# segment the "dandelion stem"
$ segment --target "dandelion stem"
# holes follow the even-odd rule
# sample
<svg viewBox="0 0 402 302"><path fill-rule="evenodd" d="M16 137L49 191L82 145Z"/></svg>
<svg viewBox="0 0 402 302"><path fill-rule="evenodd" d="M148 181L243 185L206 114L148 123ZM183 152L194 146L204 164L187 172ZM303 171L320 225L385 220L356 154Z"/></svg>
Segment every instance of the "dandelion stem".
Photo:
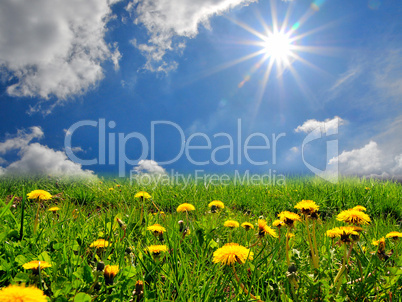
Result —
<svg viewBox="0 0 402 302"><path fill-rule="evenodd" d="M22 241L23 236L24 224L24 220L25 204L25 199L26 201L25 193L25 189L23 192L22 208L21 217L20 232L20 236L19 240Z"/></svg>
<svg viewBox="0 0 402 302"><path fill-rule="evenodd" d="M289 268L290 264L289 249L289 238L288 233L289 235L289 230L288 228L286 235L286 255L287 265Z"/></svg>
<svg viewBox="0 0 402 302"><path fill-rule="evenodd" d="M313 220L313 228L312 232L314 248L312 249L315 250L314 256L315 258L315 268L318 269L319 267L319 256L318 251L316 238L316 234L315 230L316 224L315 220Z"/></svg>
<svg viewBox="0 0 402 302"><path fill-rule="evenodd" d="M34 226L34 233L35 235L38 226L39 218L40 203L39 199L37 199L38 205L37 212L35 217Z"/></svg>
<svg viewBox="0 0 402 302"><path fill-rule="evenodd" d="M318 268L316 264L315 257L315 251L312 243L311 236L309 228L308 218L309 217L305 216L305 225L306 227L308 240L310 248L311 256L314 268Z"/></svg>
<svg viewBox="0 0 402 302"><path fill-rule="evenodd" d="M232 266L235 278L237 281L239 285L242 289L246 295L250 295L251 298L257 300L259 302L263 302L263 301L259 299L249 292L246 288L242 283L239 278L236 272L235 267L233 264Z"/></svg>
<svg viewBox="0 0 402 302"><path fill-rule="evenodd" d="M351 254L353 247L353 241L350 245L349 251L347 253L347 248L345 243L344 248L344 256L342 266L334 280L334 286L336 286L335 293L336 294L337 294L340 288L341 284L341 278L346 268L346 265Z"/></svg>

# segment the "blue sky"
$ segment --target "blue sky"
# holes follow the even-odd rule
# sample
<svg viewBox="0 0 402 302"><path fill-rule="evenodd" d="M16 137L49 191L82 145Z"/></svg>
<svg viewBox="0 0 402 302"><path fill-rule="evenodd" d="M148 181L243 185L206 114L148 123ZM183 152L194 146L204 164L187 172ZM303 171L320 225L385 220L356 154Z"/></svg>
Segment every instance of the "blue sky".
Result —
<svg viewBox="0 0 402 302"><path fill-rule="evenodd" d="M153 172L173 170L188 174L197 169L220 173L249 170L255 173L266 173L271 169L277 173L300 174L331 170L346 174L400 176L402 172L402 112L401 107L402 85L402 5L397 1L346 1L341 0L313 1L196 0L90 1L10 1L0 3L0 100L2 116L0 123L0 174L21 173L65 174L113 173L127 176L130 169ZM90 120L98 126L80 126L71 136L71 151L77 158L69 158L65 138L71 125ZM116 124L113 128L105 127L105 163L101 164L99 126L103 121ZM324 136L303 144L315 128ZM283 49L277 49L278 39L269 40L273 36L285 39ZM151 143L151 124L160 121L154 132L154 144ZM327 154L328 141L335 141L339 144ZM139 136L144 137L149 151L144 152ZM195 151L188 146L206 146L208 139L212 145ZM96 159L99 164L87 165L82 160ZM280 136L274 153L272 136ZM249 146L262 147L244 152L247 138ZM282 34L274 34L276 25ZM129 134L135 137L122 142ZM239 141L239 122L242 136ZM267 79L270 63L272 68Z"/></svg>

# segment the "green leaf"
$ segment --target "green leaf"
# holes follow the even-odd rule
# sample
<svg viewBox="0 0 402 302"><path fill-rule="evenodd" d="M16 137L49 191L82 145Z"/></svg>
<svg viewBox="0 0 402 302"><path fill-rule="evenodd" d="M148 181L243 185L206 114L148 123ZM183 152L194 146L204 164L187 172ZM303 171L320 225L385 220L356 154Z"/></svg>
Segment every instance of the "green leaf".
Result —
<svg viewBox="0 0 402 302"><path fill-rule="evenodd" d="M92 300L91 296L85 293L78 293L74 298L73 302L90 302Z"/></svg>
<svg viewBox="0 0 402 302"><path fill-rule="evenodd" d="M127 267L122 270L122 275L127 279L134 277L136 275L136 271L135 267L129 266L131 267Z"/></svg>
<svg viewBox="0 0 402 302"><path fill-rule="evenodd" d="M25 256L21 255L19 255L15 257L15 262L20 266L21 266L26 263L28 262Z"/></svg>
<svg viewBox="0 0 402 302"><path fill-rule="evenodd" d="M83 267L83 280L88 283L92 283L93 281L93 276L92 271L89 265L87 264L86 263Z"/></svg>
<svg viewBox="0 0 402 302"><path fill-rule="evenodd" d="M43 261L47 261L45 262L50 263L52 262L51 258L47 252L46 251L42 252L38 257L38 260Z"/></svg>
<svg viewBox="0 0 402 302"><path fill-rule="evenodd" d="M29 276L28 274L23 272L19 272L14 278L14 282L25 282L25 283L29 281Z"/></svg>

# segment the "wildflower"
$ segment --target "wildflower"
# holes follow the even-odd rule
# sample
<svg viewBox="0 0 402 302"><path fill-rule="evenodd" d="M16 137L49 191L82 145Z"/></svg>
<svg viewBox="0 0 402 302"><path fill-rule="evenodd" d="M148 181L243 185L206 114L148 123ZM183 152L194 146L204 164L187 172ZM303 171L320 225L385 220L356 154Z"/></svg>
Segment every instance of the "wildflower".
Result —
<svg viewBox="0 0 402 302"><path fill-rule="evenodd" d="M359 205L354 207L350 210L364 211L363 212L367 211L365 210L367 209L363 206Z"/></svg>
<svg viewBox="0 0 402 302"><path fill-rule="evenodd" d="M109 188L109 191L113 191L115 189L113 188Z"/></svg>
<svg viewBox="0 0 402 302"><path fill-rule="evenodd" d="M278 236L275 231L270 227L268 226L266 221L261 219L258 220L258 225L259 231L258 235L262 237L268 234L273 237L278 238Z"/></svg>
<svg viewBox="0 0 402 302"><path fill-rule="evenodd" d="M350 226L345 226L347 227L337 227L326 232L327 236L331 238L340 237L340 240L344 243L352 242L351 241L350 236L357 235L359 235L357 231L354 230L354 227Z"/></svg>
<svg viewBox="0 0 402 302"><path fill-rule="evenodd" d="M365 187L366 192L367 191L371 190L371 188L369 187Z"/></svg>
<svg viewBox="0 0 402 302"><path fill-rule="evenodd" d="M13 302L17 301L24 302L46 302L48 301L42 290L32 286L28 287L15 285L10 285L7 287L5 287L0 290L0 301L5 302Z"/></svg>
<svg viewBox="0 0 402 302"><path fill-rule="evenodd" d="M90 247L100 248L104 248L108 246L109 244L109 242L103 239L99 239L97 240L92 243L91 243Z"/></svg>
<svg viewBox="0 0 402 302"><path fill-rule="evenodd" d="M165 245L152 245L143 250L146 252L150 251L149 252L154 256L159 256L161 252L167 252L168 250L167 246Z"/></svg>
<svg viewBox="0 0 402 302"><path fill-rule="evenodd" d="M103 182L101 181L99 181L99 184L103 184Z"/></svg>
<svg viewBox="0 0 402 302"><path fill-rule="evenodd" d="M144 293L144 286L143 281L138 280L135 285L135 290L133 292L133 296L136 298L132 300L134 301L142 301L142 300Z"/></svg>
<svg viewBox="0 0 402 302"><path fill-rule="evenodd" d="M184 203L180 205L177 208L177 212L185 212L194 211L195 209L196 208L192 205L188 203Z"/></svg>
<svg viewBox="0 0 402 302"><path fill-rule="evenodd" d="M58 207L52 207L47 210L51 212L56 212L60 210L60 208Z"/></svg>
<svg viewBox="0 0 402 302"><path fill-rule="evenodd" d="M154 233L154 235L164 234L162 233L166 232L166 229L159 224L154 224L154 225L147 227L147 231L148 230Z"/></svg>
<svg viewBox="0 0 402 302"><path fill-rule="evenodd" d="M349 210L342 211L339 215L338 213L337 220L339 221L343 221L347 223L357 225L368 224L371 220L369 216L361 211L351 209Z"/></svg>
<svg viewBox="0 0 402 302"><path fill-rule="evenodd" d="M311 215L319 211L319 207L314 201L310 200L303 200L296 204L294 208L299 210L305 215Z"/></svg>
<svg viewBox="0 0 402 302"><path fill-rule="evenodd" d="M401 236L402 238L402 233L394 231L395 232L391 232L386 235L386 238L391 238L395 240L398 240Z"/></svg>
<svg viewBox="0 0 402 302"><path fill-rule="evenodd" d="M273 221L272 225L275 227L281 228L284 224L284 222L280 220L277 220Z"/></svg>
<svg viewBox="0 0 402 302"><path fill-rule="evenodd" d="M334 228L326 231L326 235L332 239L336 238L337 237L338 237L339 232L339 228Z"/></svg>
<svg viewBox="0 0 402 302"><path fill-rule="evenodd" d="M240 225L247 231L251 229L254 229L254 227L251 223L247 222L245 222Z"/></svg>
<svg viewBox="0 0 402 302"><path fill-rule="evenodd" d="M378 248L377 252L380 257L380 258L385 255L385 239L383 236L382 238L376 241L374 239L372 242L373 245L378 246Z"/></svg>
<svg viewBox="0 0 402 302"><path fill-rule="evenodd" d="M210 207L212 212L215 213L217 209L223 209L224 207L224 203L221 201L215 200L211 202L208 205L208 207Z"/></svg>
<svg viewBox="0 0 402 302"><path fill-rule="evenodd" d="M120 188L122 186L119 184L117 184L116 187Z"/></svg>
<svg viewBox="0 0 402 302"><path fill-rule="evenodd" d="M39 273L39 269L42 270L46 268L53 266L45 261L40 261L34 260L36 261L31 261L23 265L23 268L27 270L33 270L31 271L35 274L37 274Z"/></svg>
<svg viewBox="0 0 402 302"><path fill-rule="evenodd" d="M278 214L278 218L286 224L287 226L292 227L293 227L295 222L297 221L301 221L301 219L299 215L295 213L287 211L284 211Z"/></svg>
<svg viewBox="0 0 402 302"><path fill-rule="evenodd" d="M237 262L240 264L244 263L248 260L252 260L254 253L245 247L240 245L236 243L227 243L222 247L216 250L213 255L213 263L221 263L225 265L231 265Z"/></svg>
<svg viewBox="0 0 402 302"><path fill-rule="evenodd" d="M106 265L105 270L104 268L104 273L105 281L106 285L110 285L113 284L113 280L115 276L116 276L119 271L119 266L117 265Z"/></svg>
<svg viewBox="0 0 402 302"><path fill-rule="evenodd" d="M42 200L44 201L48 200L52 198L52 195L46 191L42 190L34 190L27 194L28 199L36 199L42 201Z"/></svg>
<svg viewBox="0 0 402 302"><path fill-rule="evenodd" d="M144 191L140 191L134 195L134 198L146 199L150 199L151 197L152 196L148 193Z"/></svg>
<svg viewBox="0 0 402 302"><path fill-rule="evenodd" d="M287 235L286 235L288 239L295 237L296 236L292 233L287 233Z"/></svg>
<svg viewBox="0 0 402 302"><path fill-rule="evenodd" d="M224 222L224 226L232 229L237 228L239 227L239 223L236 221L232 220L228 220Z"/></svg>

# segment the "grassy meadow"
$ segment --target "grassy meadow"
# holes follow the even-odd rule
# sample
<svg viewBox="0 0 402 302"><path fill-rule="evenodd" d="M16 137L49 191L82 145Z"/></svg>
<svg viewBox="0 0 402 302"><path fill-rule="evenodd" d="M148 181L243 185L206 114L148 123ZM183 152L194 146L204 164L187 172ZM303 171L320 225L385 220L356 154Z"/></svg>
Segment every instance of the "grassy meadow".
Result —
<svg viewBox="0 0 402 302"><path fill-rule="evenodd" d="M0 178L0 289L0 301L7 301L3 292L12 285L31 285L40 289L49 301L339 301L402 301L402 241L385 237L392 231L401 231L402 211L402 184L394 182L369 179L345 178L335 185L312 177L287 179L284 186L244 185L211 186L193 183L185 187L179 184L142 187L130 184L128 179L100 179L89 181L76 181L51 178ZM348 226L347 222L337 220L337 214L359 205L365 207L371 222L353 225L362 227L332 238L326 232L337 227ZM271 225L284 210L299 213L300 221L279 226ZM294 206L303 200L312 200L320 209L313 215L303 214ZM45 190L53 196L48 200L28 199L27 194L35 190ZM192 204L196 210L177 212L178 206L186 203ZM27 268L26 264L35 260L41 261L41 268ZM224 208L207 206L215 200L223 202ZM142 197L135 197L141 191L148 192L152 198ZM248 230L241 226L245 221L251 224ZM227 247L226 243L237 243L241 248L235 246Z"/></svg>

